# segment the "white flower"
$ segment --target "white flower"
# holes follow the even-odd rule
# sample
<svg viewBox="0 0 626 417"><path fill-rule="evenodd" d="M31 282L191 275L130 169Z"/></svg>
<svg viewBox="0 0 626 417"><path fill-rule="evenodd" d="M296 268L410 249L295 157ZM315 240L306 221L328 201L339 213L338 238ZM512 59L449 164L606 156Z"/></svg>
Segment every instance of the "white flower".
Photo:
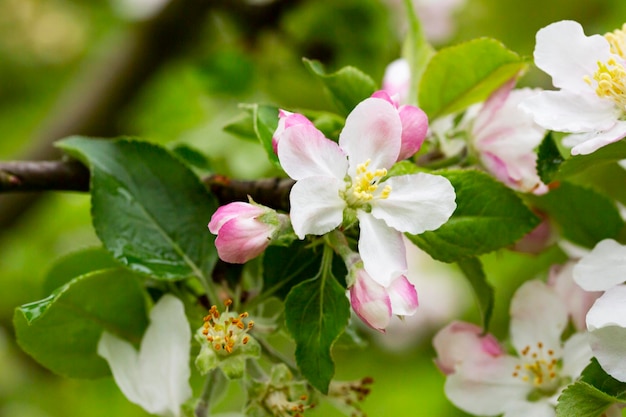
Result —
<svg viewBox="0 0 626 417"><path fill-rule="evenodd" d="M395 278L404 274L407 270L402 232L417 234L438 228L447 221L456 207L454 190L447 178L423 173L386 178L388 169L397 161L402 143L402 124L397 109L385 99L369 98L359 104L348 116L338 144L328 139L311 124L301 123L286 127L279 138L277 149L280 163L289 176L297 181L291 190L290 199L291 207L290 216L295 233L302 239L308 234L323 235L338 227L346 219L358 219L360 228L359 249L366 271L378 284L388 287Z"/></svg>
<svg viewBox="0 0 626 417"><path fill-rule="evenodd" d="M626 137L626 26L604 36L597 35L585 36L583 29L579 23L572 21L560 21L547 26L537 32L534 59L537 66L552 77L553 83L559 91L544 91L526 100L521 104L521 108L531 114L539 125L550 130L572 133L563 140L565 145L572 147L571 154L589 154L604 146Z"/></svg>
<svg viewBox="0 0 626 417"><path fill-rule="evenodd" d="M518 355L514 356L505 353L492 335L482 335L482 329L470 324L454 323L440 331L433 342L438 355L437 365L448 374L445 385L446 396L458 407L472 414L484 416L525 417L529 416L554 417L556 400L562 389L572 380L579 376L592 357L585 333L576 333L563 343L560 337L567 324L568 311L553 289L539 281L528 281L519 288L512 299L510 332L512 344Z"/></svg>
<svg viewBox="0 0 626 417"><path fill-rule="evenodd" d="M624 282L626 278L626 247L611 239L605 239L597 244L590 253L584 256L574 268L574 278L581 287L589 291L606 291L595 302L587 314L586 321L593 353L604 370L618 380L626 382L626 286Z"/></svg>
<svg viewBox="0 0 626 417"><path fill-rule="evenodd" d="M150 313L151 322L143 337L139 352L128 342L106 331L102 335L98 345L98 354L107 360L117 384L128 400L140 406L152 414L177 417L181 415L181 406L191 396L192 391L188 382L190 375L189 359L190 355L191 331L185 315L183 303L172 295L164 295L155 305Z"/></svg>

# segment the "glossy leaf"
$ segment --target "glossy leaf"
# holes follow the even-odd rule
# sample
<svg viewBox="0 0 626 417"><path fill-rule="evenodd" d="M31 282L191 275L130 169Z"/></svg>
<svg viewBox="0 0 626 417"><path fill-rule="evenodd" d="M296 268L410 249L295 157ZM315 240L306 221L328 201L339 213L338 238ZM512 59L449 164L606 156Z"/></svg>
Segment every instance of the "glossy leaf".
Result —
<svg viewBox="0 0 626 417"><path fill-rule="evenodd" d="M552 220L560 226L561 234L566 238L576 244L591 248L599 241L608 238L616 238L625 225L614 202L605 196L591 189L566 182L561 182L559 186L545 195L538 197L532 197L531 201L540 209L546 212Z"/></svg>
<svg viewBox="0 0 626 417"><path fill-rule="evenodd" d="M348 323L350 315L350 307L344 289L331 274L321 274L323 275L300 283L291 290L285 301L286 326L296 343L296 361L303 375L316 389L326 394L335 370L334 364L331 354L331 348Z"/></svg>
<svg viewBox="0 0 626 417"><path fill-rule="evenodd" d="M457 208L449 220L437 230L425 232L419 235L407 235L409 239L436 259L445 262L453 262L487 253L512 244L529 232L539 223L538 219L514 192L485 173L473 170L459 171L442 171L439 174L449 179L455 189Z"/></svg>
<svg viewBox="0 0 626 417"><path fill-rule="evenodd" d="M194 275L207 281L217 258L213 235L209 233L206 226L217 207L217 201L208 192L189 168L163 148L149 143L125 139L115 140L99 140L73 136L60 142L58 146L89 165L91 170L92 215L95 231L105 247L118 260L132 269L161 279L176 280Z"/></svg>
<svg viewBox="0 0 626 417"><path fill-rule="evenodd" d="M115 268L91 273L77 277L43 300L23 305L14 311L14 325L18 343L22 349L44 366L56 373L70 377L91 378L109 375L109 368L106 362L97 355L97 343L104 329L132 342L138 343L147 325L147 318L144 293L137 275L125 269Z"/></svg>
<svg viewBox="0 0 626 417"><path fill-rule="evenodd" d="M594 358L582 373L581 378L565 389L559 397L556 412L557 417L600 417L612 403L626 403L626 383L616 380L605 372Z"/></svg>
<svg viewBox="0 0 626 417"><path fill-rule="evenodd" d="M544 184L550 184L557 175L560 165L565 161L554 141L552 132L549 132L544 138L538 149L537 166L537 173Z"/></svg>
<svg viewBox="0 0 626 417"><path fill-rule="evenodd" d="M323 66L319 61L309 60L305 58L303 62L310 72L318 78L323 84L340 113L346 117L358 103L371 96L376 91L377 86L370 76L353 67L347 66L333 73L327 74Z"/></svg>
<svg viewBox="0 0 626 417"><path fill-rule="evenodd" d="M458 261L458 265L466 277L472 288L480 310L483 324L483 328L486 332L488 329L492 314L494 305L494 288L487 280L481 261L477 258L469 258Z"/></svg>
<svg viewBox="0 0 626 417"><path fill-rule="evenodd" d="M591 168L596 168L601 165L609 164L617 162L626 158L626 141L622 140L606 146L605 146L590 154L586 155L576 155L564 161L560 166L556 179L565 179L582 173Z"/></svg>
<svg viewBox="0 0 626 417"><path fill-rule="evenodd" d="M108 251L101 247L91 247L71 253L59 259L52 267L45 276L43 287L45 295L52 293L56 289L72 280L73 278L95 271L112 268L120 266L114 259Z"/></svg>
<svg viewBox="0 0 626 417"><path fill-rule="evenodd" d="M430 120L463 110L472 104L485 100L490 94L507 81L519 74L527 65L517 54L507 49L503 44L496 40L487 38L481 38L442 49L432 57L421 79L419 89L419 100L420 106L427 114Z"/></svg>

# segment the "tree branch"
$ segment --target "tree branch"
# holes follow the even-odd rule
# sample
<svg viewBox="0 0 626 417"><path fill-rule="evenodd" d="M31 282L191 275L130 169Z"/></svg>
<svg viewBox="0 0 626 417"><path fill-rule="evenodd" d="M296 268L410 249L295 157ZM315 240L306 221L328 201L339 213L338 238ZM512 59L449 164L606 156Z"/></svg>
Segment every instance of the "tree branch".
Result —
<svg viewBox="0 0 626 417"><path fill-rule="evenodd" d="M13 192L52 191L89 191L89 170L77 160L57 161L22 161L0 162L0 193ZM294 182L290 179L280 178L270 178L251 181L231 179L222 175L212 175L203 179L204 183L216 197L221 205L236 201L247 201L249 197L258 203L280 210L289 211L289 193Z"/></svg>

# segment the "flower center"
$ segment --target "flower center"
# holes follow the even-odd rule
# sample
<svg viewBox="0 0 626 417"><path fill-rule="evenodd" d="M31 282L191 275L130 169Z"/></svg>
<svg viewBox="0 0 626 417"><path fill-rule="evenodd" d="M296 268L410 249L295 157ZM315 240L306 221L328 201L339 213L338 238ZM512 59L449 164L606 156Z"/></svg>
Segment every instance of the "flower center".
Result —
<svg viewBox="0 0 626 417"><path fill-rule="evenodd" d="M238 315L227 310L232 303L232 300L226 300L225 304L226 309L222 315L214 304L207 315L204 319L203 333L211 344L216 352L221 351L231 354L239 345L244 345L249 342L250 336L246 334L254 326L254 322L250 321L246 324L243 319L249 317L247 312Z"/></svg>
<svg viewBox="0 0 626 417"><path fill-rule="evenodd" d="M513 378L518 378L532 385L536 389L544 393L553 393L560 385L560 377L558 374L558 359L554 357L554 351L550 349L544 349L543 343L538 342L536 347L526 346L520 353L522 357L522 364L517 364L512 374Z"/></svg>
<svg viewBox="0 0 626 417"><path fill-rule="evenodd" d="M388 198L391 192L391 186L387 185L380 191L379 186L380 180L387 175L387 170L383 168L372 171L368 168L372 160L368 160L357 166L355 177L349 181L345 193L345 198L348 204L353 207L361 207L375 199L384 199Z"/></svg>
<svg viewBox="0 0 626 417"><path fill-rule="evenodd" d="M596 93L599 97L613 100L622 111L626 112L626 68L624 68L624 61L618 61L614 58L610 58L606 63L600 62L597 63L598 67L592 78L587 76L584 79L587 84L592 85L592 80L596 82ZM606 34L605 39L609 42L611 52L621 58L626 60L626 23L622 28Z"/></svg>

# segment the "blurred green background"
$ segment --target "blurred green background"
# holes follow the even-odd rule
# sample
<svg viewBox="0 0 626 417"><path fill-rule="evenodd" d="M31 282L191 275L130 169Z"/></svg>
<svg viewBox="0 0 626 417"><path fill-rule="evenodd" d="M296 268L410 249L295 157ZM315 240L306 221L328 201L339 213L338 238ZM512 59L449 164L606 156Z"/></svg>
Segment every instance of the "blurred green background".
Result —
<svg viewBox="0 0 626 417"><path fill-rule="evenodd" d="M175 34L161 51L159 42L150 59L144 59L131 47L144 41L155 17L142 16L141 0L0 0L0 160L31 159L33 155L55 157L49 144L59 126L83 124L81 110L104 96L122 96L102 121L79 132L105 136L123 134L170 145L185 143L209 155L213 171L240 178L277 175L257 144L241 140L222 132L222 127L239 113L238 103L265 102L288 108L332 109L320 87L300 62L302 57L320 59L330 70L353 64L380 82L386 65L399 56L405 13L396 0L313 0L261 2L176 1L184 6L167 26L157 27L157 32L193 25L195 32L188 36ZM91 381L65 379L52 374L21 352L14 340L11 321L15 306L42 298L41 280L56 258L79 248L99 244L90 224L88 195L62 192L43 194L36 205L18 206L17 212L5 210L10 204L7 199L0 199L0 281L3 289L0 294L0 417L145 416L145 412L125 399L110 379ZM428 264L423 274L418 264L415 272L424 312L434 310L435 319L402 324L381 345L379 335L365 332L372 344L362 351L336 351L338 379L357 379L370 375L377 382L363 407L369 416L464 416L445 400L442 389L444 378L434 367L430 336L450 318L477 320L478 314L464 282L451 267ZM506 0L467 0L454 14L454 32L438 46L482 36L495 37L520 54L531 56L536 30L554 21L571 18L582 23L588 34L609 32L626 22L626 1L614 0L575 2L567 0L528 0L523 3ZM551 253L538 257L503 251L484 257L488 276L498 291L493 331L500 337L506 337L508 299L520 282L542 273L557 256ZM142 68L132 87L118 86L119 91L97 89L119 72L119 62L125 59ZM521 84L549 86L548 78L532 69ZM329 416L340 415L325 405L306 415ZM444 290L433 292L448 274L452 280ZM408 332L420 335L406 341Z"/></svg>

